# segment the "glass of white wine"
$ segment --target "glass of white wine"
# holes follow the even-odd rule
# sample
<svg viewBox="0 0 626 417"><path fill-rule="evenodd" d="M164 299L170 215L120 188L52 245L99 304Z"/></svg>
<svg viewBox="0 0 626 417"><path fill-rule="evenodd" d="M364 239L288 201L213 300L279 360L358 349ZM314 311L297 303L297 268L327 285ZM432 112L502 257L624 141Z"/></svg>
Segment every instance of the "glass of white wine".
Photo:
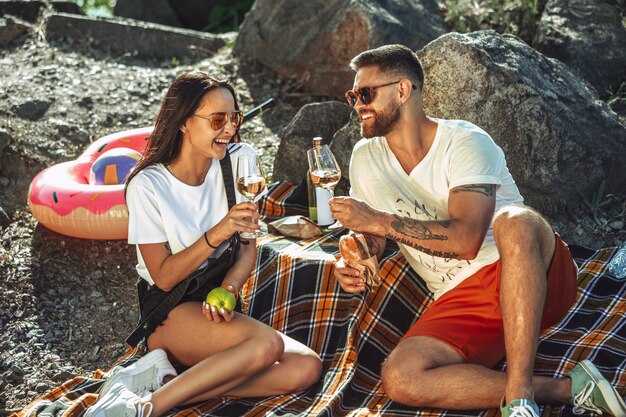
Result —
<svg viewBox="0 0 626 417"><path fill-rule="evenodd" d="M247 154L238 156L237 163L236 185L238 192L251 202L254 202L255 198L265 190L266 182L260 160L257 155L251 154ZM262 230L255 232L241 232L240 237L248 239L256 239L267 235L267 231Z"/></svg>
<svg viewBox="0 0 626 417"><path fill-rule="evenodd" d="M328 145L322 145L308 150L307 155L311 180L315 186L329 191L332 197L334 197L334 189L341 178L341 171L335 158ZM335 229L343 226L337 221L332 225L328 227L331 229Z"/></svg>

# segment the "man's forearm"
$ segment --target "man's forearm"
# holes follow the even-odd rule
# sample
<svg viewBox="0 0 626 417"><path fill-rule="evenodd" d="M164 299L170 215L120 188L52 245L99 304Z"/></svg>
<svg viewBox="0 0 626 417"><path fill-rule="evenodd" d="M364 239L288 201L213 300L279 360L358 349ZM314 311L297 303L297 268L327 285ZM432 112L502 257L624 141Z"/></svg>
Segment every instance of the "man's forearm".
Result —
<svg viewBox="0 0 626 417"><path fill-rule="evenodd" d="M452 220L440 221L422 221L384 212L381 217L375 234L405 244L425 253L439 257L459 259L473 259L480 245L476 236L465 228L459 227L459 223Z"/></svg>

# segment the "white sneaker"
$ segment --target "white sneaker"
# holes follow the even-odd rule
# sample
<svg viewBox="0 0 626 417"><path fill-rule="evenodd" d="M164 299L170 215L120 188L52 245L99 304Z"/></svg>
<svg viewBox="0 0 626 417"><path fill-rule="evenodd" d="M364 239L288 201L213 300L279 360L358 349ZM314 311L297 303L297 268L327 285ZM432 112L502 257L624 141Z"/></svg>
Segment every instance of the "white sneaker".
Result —
<svg viewBox="0 0 626 417"><path fill-rule="evenodd" d="M120 383L114 385L110 388L105 396L100 396L97 402L86 410L84 417L150 417L153 407L151 403L145 403L137 406L140 400L139 396L133 393L122 384Z"/></svg>
<svg viewBox="0 0 626 417"><path fill-rule="evenodd" d="M136 395L141 395L146 391L154 391L162 386L164 377L168 375L177 376L176 371L167 358L166 352L162 349L155 349L142 357L132 364L126 367L118 366L112 369L109 379L102 386L99 393L100 397L104 397L114 385L121 383L129 390Z"/></svg>

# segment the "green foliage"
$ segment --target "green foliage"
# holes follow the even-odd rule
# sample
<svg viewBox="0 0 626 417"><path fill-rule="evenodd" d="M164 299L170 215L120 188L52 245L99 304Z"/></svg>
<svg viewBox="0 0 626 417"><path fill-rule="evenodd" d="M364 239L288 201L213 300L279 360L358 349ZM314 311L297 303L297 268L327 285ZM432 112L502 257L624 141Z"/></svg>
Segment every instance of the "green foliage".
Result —
<svg viewBox="0 0 626 417"><path fill-rule="evenodd" d="M75 0L79 7L80 7L85 11L87 15L92 16L112 16L113 9L117 0Z"/></svg>
<svg viewBox="0 0 626 417"><path fill-rule="evenodd" d="M203 30L215 33L222 33L232 31L237 31L241 18L246 12L250 10L255 0L238 0L226 6L217 5L213 7L208 17L208 21L206 26Z"/></svg>
<svg viewBox="0 0 626 417"><path fill-rule="evenodd" d="M444 12L445 20L453 30L463 33L480 30L493 29L500 33L514 34L530 44L536 31L540 15L539 0L439 0Z"/></svg>
<svg viewBox="0 0 626 417"><path fill-rule="evenodd" d="M179 59L175 56L173 56L170 60L168 64L168 68L171 69L172 69L179 66L181 64Z"/></svg>
<svg viewBox="0 0 626 417"><path fill-rule="evenodd" d="M607 103L617 114L626 115L626 81L623 81L620 86L613 90L609 91L609 96L607 100Z"/></svg>
<svg viewBox="0 0 626 417"><path fill-rule="evenodd" d="M597 225L603 225L603 223L599 220L598 215L598 211L602 204L604 199L605 181L603 180L599 187L589 200L580 190L576 190L582 199L584 204L590 209L592 216Z"/></svg>

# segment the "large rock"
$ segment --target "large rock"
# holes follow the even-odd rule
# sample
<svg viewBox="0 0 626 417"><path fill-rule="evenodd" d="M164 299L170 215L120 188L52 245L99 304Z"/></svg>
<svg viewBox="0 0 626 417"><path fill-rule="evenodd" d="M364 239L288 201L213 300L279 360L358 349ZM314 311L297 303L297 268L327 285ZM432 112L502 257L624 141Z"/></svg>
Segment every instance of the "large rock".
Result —
<svg viewBox="0 0 626 417"><path fill-rule="evenodd" d="M5 129L4 128L0 128L0 155L2 155L4 148L10 144L13 140L13 138L11 134ZM0 165L0 169L1 171L1 167Z"/></svg>
<svg viewBox="0 0 626 417"><path fill-rule="evenodd" d="M45 2L36 0L31 1L15 0L0 0L0 17L8 15L14 16L26 21L33 23L37 21L41 12L45 6Z"/></svg>
<svg viewBox="0 0 626 417"><path fill-rule="evenodd" d="M560 60L593 85L602 96L606 96L609 89L617 87L621 82L626 81L626 26L623 19L626 14L625 0L549 0L542 15L535 40L536 48L546 55Z"/></svg>
<svg viewBox="0 0 626 417"><path fill-rule="evenodd" d="M215 7L221 7L235 13L239 18L243 19L243 14L235 11L238 2L241 7L245 7L242 1L234 2L231 0L205 0L201 1L195 0L172 0L171 6L184 26L190 28L197 30L212 30L216 29L207 27L210 22L210 17ZM230 15L225 19L234 19Z"/></svg>
<svg viewBox="0 0 626 417"><path fill-rule="evenodd" d="M46 28L46 37L53 40L71 38L75 43L88 42L93 46L109 51L120 53L135 53L139 56L143 57L169 59L173 57L180 59L205 58L207 53L214 52L226 44L225 37L185 29L181 29L129 19L111 18L93 18L61 13L48 16Z"/></svg>
<svg viewBox="0 0 626 417"><path fill-rule="evenodd" d="M51 6L54 11L60 13L68 13L72 14L85 15L85 13L78 5L78 4L72 1L64 0L51 0L50 3Z"/></svg>
<svg viewBox="0 0 626 417"><path fill-rule="evenodd" d="M295 0L257 0L241 25L234 49L235 54L251 58L286 76L295 77L314 93L342 98L343 92L352 86L354 74L348 67L349 60L362 51L385 44L402 43L416 50L448 31L435 0L416 0L412 1L392 0L358 0L354 1L336 0L311 0L303 2Z"/></svg>
<svg viewBox="0 0 626 417"><path fill-rule="evenodd" d="M243 19L243 12L235 11L237 4L233 4L233 0L205 0L201 1L195 0L117 0L114 9L114 15L129 18L172 26L189 28L196 30L211 30L215 28L208 28L213 10L216 6L231 10L236 14L238 19ZM241 1L239 6L245 7ZM227 19L233 19L230 15Z"/></svg>
<svg viewBox="0 0 626 417"><path fill-rule="evenodd" d="M182 25L172 6L168 0L117 0L114 7L113 14L117 16L139 20L160 24L171 26L181 27Z"/></svg>
<svg viewBox="0 0 626 417"><path fill-rule="evenodd" d="M333 137L330 147L341 169L341 179L335 189L335 195L348 195L350 186L349 167L352 151L355 145L362 137L360 133L360 118L356 112L352 112L348 123L336 132Z"/></svg>
<svg viewBox="0 0 626 417"><path fill-rule="evenodd" d="M594 92L562 63L544 56L513 36L501 36L491 30L463 35L455 33L443 36L425 47L419 54L425 70L424 104L428 114L436 117L466 119L485 129L504 150L510 170L528 204L548 214L555 214L570 204L580 204L580 199L577 190L588 196L595 192L602 180L606 180L607 192L624 196L626 187L626 127L621 125L616 114L604 103L595 99Z"/></svg>
<svg viewBox="0 0 626 417"><path fill-rule="evenodd" d="M34 28L26 22L22 21L15 17L11 16L7 16L0 19L0 48L8 45L15 40L28 32Z"/></svg>
<svg viewBox="0 0 626 417"><path fill-rule="evenodd" d="M273 175L273 180L284 180L297 184L304 178L308 170L308 164L306 150L312 147L312 138L319 136L324 139L324 144L329 144L336 131L346 124L350 116L351 108L346 104L335 101L309 104L302 107L284 130L274 162Z"/></svg>

